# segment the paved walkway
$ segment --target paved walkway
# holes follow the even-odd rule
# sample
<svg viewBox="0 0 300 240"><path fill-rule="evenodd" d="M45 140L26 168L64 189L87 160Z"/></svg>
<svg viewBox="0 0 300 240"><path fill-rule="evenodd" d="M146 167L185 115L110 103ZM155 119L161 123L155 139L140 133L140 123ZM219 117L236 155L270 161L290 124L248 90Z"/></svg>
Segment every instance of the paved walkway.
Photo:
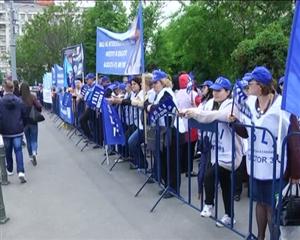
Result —
<svg viewBox="0 0 300 240"><path fill-rule="evenodd" d="M79 148L74 146L77 140L76 136L70 140L66 137L65 129L59 130L48 116L46 121L39 125L39 144L38 163L37 167L33 167L29 160L26 149L24 149L25 166L28 183L21 185L16 175L9 177L11 185L2 186L7 216L11 218L8 223L0 226L0 240L10 240L73 239L152 239L203 239L207 240L214 239L234 240L242 238L228 230L215 227L215 223L210 219L202 218L198 212L174 198L161 201L153 213L148 212L158 198L159 187L155 184L147 185L138 198L134 198L134 194L144 181L146 177L137 172L128 170L128 163L120 163L112 172L108 172L108 165L99 165L103 158L103 150L89 148L81 152ZM237 204L238 220L237 227L246 230L247 226L247 200L244 196L242 201ZM184 181L181 188L187 185Z"/></svg>

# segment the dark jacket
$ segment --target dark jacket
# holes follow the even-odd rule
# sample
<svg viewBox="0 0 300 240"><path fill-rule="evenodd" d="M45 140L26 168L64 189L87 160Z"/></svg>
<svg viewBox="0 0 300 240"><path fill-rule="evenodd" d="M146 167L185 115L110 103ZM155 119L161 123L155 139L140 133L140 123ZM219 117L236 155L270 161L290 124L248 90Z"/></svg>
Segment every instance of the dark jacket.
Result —
<svg viewBox="0 0 300 240"><path fill-rule="evenodd" d="M37 111L41 112L42 110L42 106L41 104L35 95L32 94L32 96L33 100L31 105L24 103L26 115L26 124L37 124L37 122L32 122L32 121L29 117L31 110L32 106L34 106L37 110Z"/></svg>
<svg viewBox="0 0 300 240"><path fill-rule="evenodd" d="M15 137L20 136L23 134L24 126L26 123L26 111L25 106L20 98L16 97L15 95L11 93L8 94L5 94L0 100L0 133L4 137Z"/></svg>
<svg viewBox="0 0 300 240"><path fill-rule="evenodd" d="M290 178L295 179L300 179L300 136L298 135L293 135L288 138L287 145L287 165L285 174L285 178L288 179ZM300 130L298 120L295 115L291 115L290 120L290 124L289 128L288 133L296 132L300 132Z"/></svg>

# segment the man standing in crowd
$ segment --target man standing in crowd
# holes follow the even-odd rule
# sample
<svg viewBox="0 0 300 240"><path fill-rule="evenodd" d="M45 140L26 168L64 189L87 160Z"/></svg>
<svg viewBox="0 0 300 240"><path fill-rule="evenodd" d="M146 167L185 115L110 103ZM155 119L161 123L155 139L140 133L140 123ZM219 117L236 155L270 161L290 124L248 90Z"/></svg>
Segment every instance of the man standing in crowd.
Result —
<svg viewBox="0 0 300 240"><path fill-rule="evenodd" d="M16 158L17 170L18 176L22 184L26 182L24 171L23 157L22 148L22 139L26 117L26 112L25 107L23 103L20 98L16 97L13 93L14 93L14 83L10 80L5 80L3 84L4 92L3 98L0 99L0 134L2 134L4 143L6 160L7 162L7 171L8 175L13 175L13 161L12 152L14 148Z"/></svg>
<svg viewBox="0 0 300 240"><path fill-rule="evenodd" d="M92 137L90 129L88 123L90 119L90 116L92 112L92 111L91 107L90 109L86 104L84 113L81 115L79 119L80 125L84 133L88 140L91 140ZM86 83L88 87L88 88L85 99L87 99L89 93L92 93L95 85L94 78L95 80L95 75L92 73L88 73L86 76Z"/></svg>

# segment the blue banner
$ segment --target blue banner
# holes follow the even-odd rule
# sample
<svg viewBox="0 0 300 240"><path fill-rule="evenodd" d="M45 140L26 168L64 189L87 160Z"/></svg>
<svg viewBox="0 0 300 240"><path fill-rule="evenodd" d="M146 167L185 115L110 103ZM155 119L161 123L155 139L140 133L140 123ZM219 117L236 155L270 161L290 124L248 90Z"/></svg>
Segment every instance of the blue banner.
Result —
<svg viewBox="0 0 300 240"><path fill-rule="evenodd" d="M293 22L289 48L285 72L285 78L283 91L282 108L283 109L300 117L299 93L300 89L300 31L300 5L299 1L296 1L296 5Z"/></svg>
<svg viewBox="0 0 300 240"><path fill-rule="evenodd" d="M64 86L64 71L62 67L56 64L54 66L54 70L55 76L54 76L56 84L56 87L59 88L63 88Z"/></svg>
<svg viewBox="0 0 300 240"><path fill-rule="evenodd" d="M56 82L55 69L54 67L51 68L52 80L52 86L56 86Z"/></svg>
<svg viewBox="0 0 300 240"><path fill-rule="evenodd" d="M251 120L252 120L252 114L250 108L246 102L248 97L246 93L244 91L240 81L237 81L234 86L233 90L233 94L234 102L235 105L241 113L242 113Z"/></svg>
<svg viewBox="0 0 300 240"><path fill-rule="evenodd" d="M88 86L87 84L83 85L81 88L81 92L80 93L83 98L84 100L85 98L85 96L87 92L89 87Z"/></svg>
<svg viewBox="0 0 300 240"><path fill-rule="evenodd" d="M112 145L119 144L124 145L125 143L125 135L123 129L122 124L117 111L113 106L109 105L106 99L104 98L102 102L102 111L103 121L104 137L104 141L106 145Z"/></svg>
<svg viewBox="0 0 300 240"><path fill-rule="evenodd" d="M72 109L72 95L69 93L65 93L63 94L58 94L59 98L60 113L60 117L62 118L64 122L66 122L70 124L73 124L74 122L74 117Z"/></svg>
<svg viewBox="0 0 300 240"><path fill-rule="evenodd" d="M44 74L43 79L43 101L46 103L52 104L52 96L51 92L52 82L52 73L50 72L48 72Z"/></svg>
<svg viewBox="0 0 300 240"><path fill-rule="evenodd" d="M84 74L84 53L82 44L78 44L78 45L71 46L62 50L63 54L63 59L64 79L64 87L75 87L75 79L78 78L82 78Z"/></svg>
<svg viewBox="0 0 300 240"><path fill-rule="evenodd" d="M124 33L115 33L107 30L103 28L97 28L96 52L96 69L97 73L117 75L135 75L140 74L144 72L144 60L143 37L142 7L141 2L139 5L138 14L128 31Z"/></svg>
<svg viewBox="0 0 300 240"><path fill-rule="evenodd" d="M170 97L167 98L161 102L159 104L157 108L151 112L150 113L150 121L153 122L154 122L160 118L168 114L169 113L173 112L174 109L178 109L177 108L172 98Z"/></svg>
<svg viewBox="0 0 300 240"><path fill-rule="evenodd" d="M89 95L86 100L86 102L87 106L93 109L100 109L102 102L104 94L104 88L99 85L95 85L92 92Z"/></svg>

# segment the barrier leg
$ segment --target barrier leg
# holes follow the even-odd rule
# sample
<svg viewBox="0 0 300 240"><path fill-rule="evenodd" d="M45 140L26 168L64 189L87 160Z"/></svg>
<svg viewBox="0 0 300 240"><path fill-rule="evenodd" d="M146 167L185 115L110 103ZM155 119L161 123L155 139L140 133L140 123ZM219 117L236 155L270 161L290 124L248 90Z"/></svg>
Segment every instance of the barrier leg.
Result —
<svg viewBox="0 0 300 240"><path fill-rule="evenodd" d="M84 138L85 137L81 137L77 143L76 142L75 146L79 146L78 145Z"/></svg>
<svg viewBox="0 0 300 240"><path fill-rule="evenodd" d="M82 152L89 144L89 139L81 149L80 151Z"/></svg>
<svg viewBox="0 0 300 240"><path fill-rule="evenodd" d="M77 131L77 129L75 128L72 133L72 134L69 135L69 139L71 139L73 135L75 135Z"/></svg>
<svg viewBox="0 0 300 240"><path fill-rule="evenodd" d="M158 204L162 199L165 195L166 193L170 193L175 196L178 197L175 195L174 194L171 190L170 187L169 187L165 188L165 189L162 194L151 209L150 212L153 212L156 207Z"/></svg>
<svg viewBox="0 0 300 240"><path fill-rule="evenodd" d="M150 175L139 190L138 190L134 196L137 197L139 194L143 189L146 185L148 182L149 184L149 181L153 179L153 175L151 173Z"/></svg>
<svg viewBox="0 0 300 240"><path fill-rule="evenodd" d="M122 158L122 156L119 156L115 161L113 165L112 166L109 171L113 171L112 170L117 164L121 162Z"/></svg>
<svg viewBox="0 0 300 240"><path fill-rule="evenodd" d="M247 240L257 240L257 237L252 233L251 233L244 239Z"/></svg>
<svg viewBox="0 0 300 240"><path fill-rule="evenodd" d="M103 161L102 160L101 165L103 165L105 161L107 161L107 165L109 165L109 161L108 150L108 145L105 145L105 157Z"/></svg>
<svg viewBox="0 0 300 240"><path fill-rule="evenodd" d="M10 218L6 217L5 207L4 204L2 190L1 183L0 185L0 224L5 224L9 219Z"/></svg>
<svg viewBox="0 0 300 240"><path fill-rule="evenodd" d="M6 185L9 184L8 178L7 175L5 160L5 152L4 148L0 148L0 167L1 177L0 181L2 185Z"/></svg>

